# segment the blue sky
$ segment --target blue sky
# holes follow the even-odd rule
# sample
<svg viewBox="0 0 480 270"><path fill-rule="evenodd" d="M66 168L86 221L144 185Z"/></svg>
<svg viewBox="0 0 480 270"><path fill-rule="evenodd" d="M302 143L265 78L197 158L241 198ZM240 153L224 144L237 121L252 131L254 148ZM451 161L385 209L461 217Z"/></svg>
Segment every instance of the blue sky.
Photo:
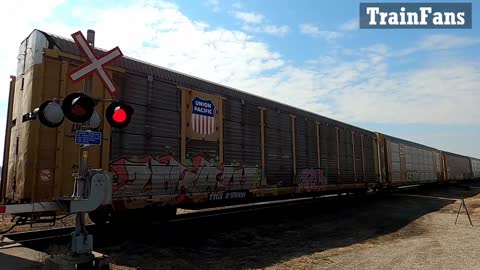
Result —
<svg viewBox="0 0 480 270"><path fill-rule="evenodd" d="M7 4L0 12L1 30L10 39L1 43L0 58L2 62L0 82L6 94L9 75L14 74L18 44L35 28L68 37L77 30L95 29L97 34L96 46L108 49L118 45L126 55L266 97L365 128L412 140L444 150L480 157L480 145L478 139L480 132L480 33L476 24L479 20L480 9L473 2L473 28L464 30L397 30L372 30L358 29L358 17L359 1L282 1L268 0L256 1L188 0L166 1L67 1L59 0L29 1L25 0ZM9 11L26 5L32 7L19 19ZM0 99L0 121L5 121L6 99L5 93Z"/></svg>

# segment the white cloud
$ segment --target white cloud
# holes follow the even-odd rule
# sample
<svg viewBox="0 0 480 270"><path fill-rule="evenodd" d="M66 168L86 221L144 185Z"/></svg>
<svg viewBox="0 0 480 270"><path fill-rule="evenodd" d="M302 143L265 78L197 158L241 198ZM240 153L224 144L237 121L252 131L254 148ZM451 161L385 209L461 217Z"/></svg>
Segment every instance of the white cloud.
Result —
<svg viewBox="0 0 480 270"><path fill-rule="evenodd" d="M389 70L390 65L386 54L375 54L376 49L372 49L358 60L344 63L337 63L336 67L318 71L317 88L325 91L332 100L332 105L335 109L335 117L348 121L404 124L410 123L449 124L480 124L480 111L473 108L480 102L480 92L474 90L480 88L480 68L479 64L459 63L453 61L442 66L431 66L405 72L393 72Z"/></svg>
<svg viewBox="0 0 480 270"><path fill-rule="evenodd" d="M264 31L269 34L281 36L285 36L288 32L289 31L289 27L285 25L281 26L270 25L266 25L264 28Z"/></svg>
<svg viewBox="0 0 480 270"><path fill-rule="evenodd" d="M276 36L283 37L288 33L290 29L289 27L285 25L281 26L272 25L254 26L250 25L246 24L248 25L243 25L242 28L244 31L256 33L264 33Z"/></svg>
<svg viewBox="0 0 480 270"><path fill-rule="evenodd" d="M303 24L299 25L300 32L309 36L317 38L322 38L328 41L330 41L342 36L342 34L338 32L321 30L318 26L311 24L306 23L308 24Z"/></svg>
<svg viewBox="0 0 480 270"><path fill-rule="evenodd" d="M298 27L300 27L300 31L305 34L316 34L320 32L320 30L317 26L310 24L302 24Z"/></svg>
<svg viewBox="0 0 480 270"><path fill-rule="evenodd" d="M260 14L253 12L248 12L238 11L234 13L234 14L236 18L244 22L244 23L253 24L261 24L265 17L261 14Z"/></svg>
<svg viewBox="0 0 480 270"><path fill-rule="evenodd" d="M473 45L480 44L480 37L466 37L444 34L437 34L435 35L430 35L428 36L420 42L420 47L424 49L448 49L453 48L464 47Z"/></svg>
<svg viewBox="0 0 480 270"><path fill-rule="evenodd" d="M242 29L247 32L256 33L263 33L280 37L284 37L288 33L290 29L287 25L281 25L265 24L265 16L261 14L253 12L236 11L234 14L235 17L243 22Z"/></svg>
<svg viewBox="0 0 480 270"><path fill-rule="evenodd" d="M340 30L345 31L351 31L359 29L359 20L354 18L340 25Z"/></svg>
<svg viewBox="0 0 480 270"><path fill-rule="evenodd" d="M206 4L213 10L211 11L217 12L221 11L220 5L220 1L218 0L207 0Z"/></svg>
<svg viewBox="0 0 480 270"><path fill-rule="evenodd" d="M456 48L466 47L480 44L480 38L471 36L461 36L449 34L435 34L426 36L414 47L405 49L400 51L395 54L397 56L404 56L418 51L445 50Z"/></svg>
<svg viewBox="0 0 480 270"><path fill-rule="evenodd" d="M243 4L239 2L236 2L232 4L232 7L235 9L242 9L243 8Z"/></svg>

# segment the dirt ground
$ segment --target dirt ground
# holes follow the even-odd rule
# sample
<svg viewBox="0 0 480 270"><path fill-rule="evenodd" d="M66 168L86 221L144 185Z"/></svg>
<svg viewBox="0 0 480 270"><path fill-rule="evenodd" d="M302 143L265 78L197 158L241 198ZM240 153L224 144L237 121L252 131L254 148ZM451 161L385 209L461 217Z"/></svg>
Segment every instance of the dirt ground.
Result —
<svg viewBox="0 0 480 270"><path fill-rule="evenodd" d="M158 228L146 226L144 232L151 230L147 236L135 233L139 229L123 231L118 244L97 249L112 256L112 269L303 269L480 269L480 184L468 190L460 187L425 189L372 198L322 202L287 209L267 210L261 213L243 215L182 225ZM474 225L470 226L465 210L460 213L457 225L454 224L463 195Z"/></svg>

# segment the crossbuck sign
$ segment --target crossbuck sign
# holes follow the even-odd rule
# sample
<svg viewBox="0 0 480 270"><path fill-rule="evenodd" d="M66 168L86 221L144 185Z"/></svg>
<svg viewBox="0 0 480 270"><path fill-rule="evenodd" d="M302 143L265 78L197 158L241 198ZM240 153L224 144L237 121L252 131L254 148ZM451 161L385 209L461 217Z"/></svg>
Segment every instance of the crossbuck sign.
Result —
<svg viewBox="0 0 480 270"><path fill-rule="evenodd" d="M73 70L66 75L74 81L78 81L84 78L94 72L98 75L101 80L112 96L116 95L119 91L119 89L115 84L112 79L107 73L104 68L107 65L119 58L123 56L121 51L118 46L98 57L82 33L79 30L78 32L71 34L75 42L87 59L85 64Z"/></svg>

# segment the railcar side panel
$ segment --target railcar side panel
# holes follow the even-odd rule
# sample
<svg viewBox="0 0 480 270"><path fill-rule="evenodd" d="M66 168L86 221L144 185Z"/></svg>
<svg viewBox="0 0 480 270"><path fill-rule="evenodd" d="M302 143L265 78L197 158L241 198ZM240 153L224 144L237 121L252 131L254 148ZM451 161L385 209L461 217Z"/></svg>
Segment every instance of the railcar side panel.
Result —
<svg viewBox="0 0 480 270"><path fill-rule="evenodd" d="M384 156L381 162L382 170L382 175L389 186L398 186L441 181L441 167L440 159L441 151L430 147L393 137L379 134L379 138L383 138L383 143L380 145L381 149L380 151Z"/></svg>
<svg viewBox="0 0 480 270"><path fill-rule="evenodd" d="M472 158L470 158L472 170L474 180L475 179L480 179L480 159Z"/></svg>
<svg viewBox="0 0 480 270"><path fill-rule="evenodd" d="M446 181L460 181L466 179L473 179L473 175L472 170L470 163L470 159L468 157L448 152L443 152L444 157L446 166L445 168L446 174Z"/></svg>

